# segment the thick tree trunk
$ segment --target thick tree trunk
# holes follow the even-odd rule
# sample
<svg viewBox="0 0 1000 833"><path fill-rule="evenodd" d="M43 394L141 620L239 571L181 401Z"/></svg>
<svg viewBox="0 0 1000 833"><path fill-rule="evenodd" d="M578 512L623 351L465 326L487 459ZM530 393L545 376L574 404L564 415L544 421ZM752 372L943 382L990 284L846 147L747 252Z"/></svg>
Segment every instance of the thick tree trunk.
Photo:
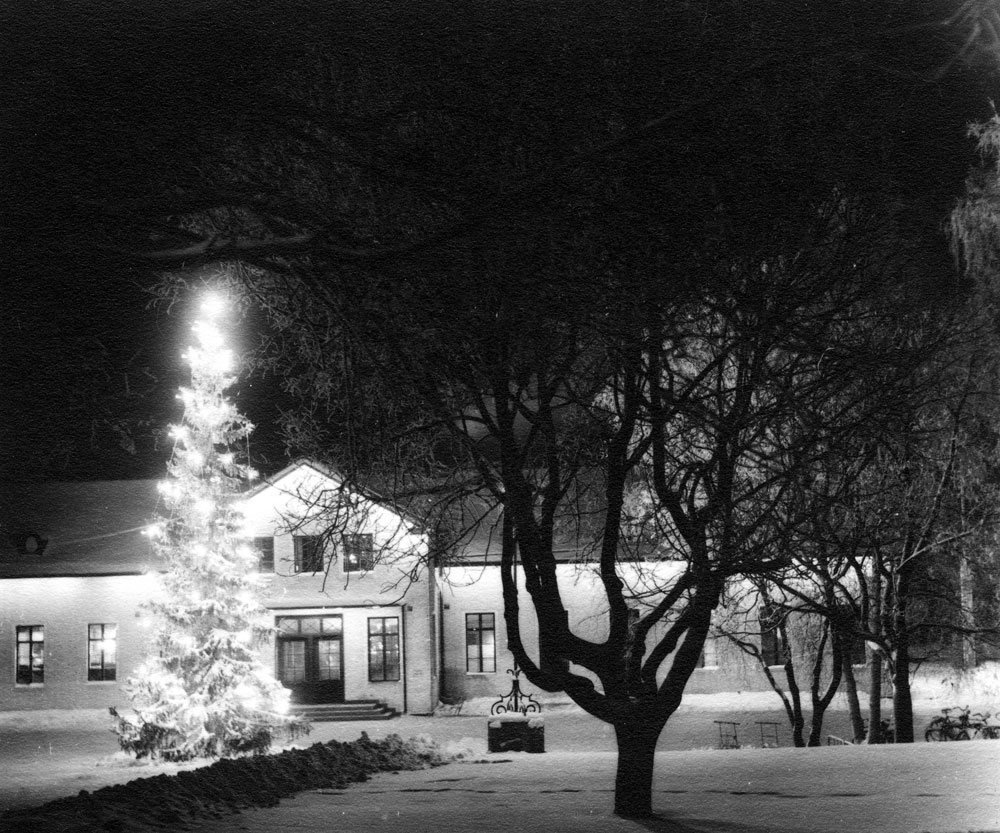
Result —
<svg viewBox="0 0 1000 833"><path fill-rule="evenodd" d="M807 747L817 747L821 745L822 739L822 730L823 722L827 706L814 704L814 710L811 717L810 731L807 743Z"/></svg>
<svg viewBox="0 0 1000 833"><path fill-rule="evenodd" d="M870 657L869 702L869 716L868 735L866 740L867 744L878 744L880 735L883 664L883 657L880 649L872 647ZM882 607L883 595L881 561L877 558L873 567L869 628L876 637L881 637L883 632L882 621Z"/></svg>
<svg viewBox="0 0 1000 833"><path fill-rule="evenodd" d="M869 719L867 743L872 744L879 744L879 727L882 719L881 714L883 664L882 655L878 651L872 653L870 669L869 690Z"/></svg>
<svg viewBox="0 0 1000 833"><path fill-rule="evenodd" d="M909 678L910 662L907 640L904 634L899 640L896 655L893 678L893 708L895 728L895 738L897 743L914 743L914 725L912 703Z"/></svg>
<svg viewBox="0 0 1000 833"><path fill-rule="evenodd" d="M663 724L651 724L647 722L629 721L615 725L618 753L614 800L615 814L627 818L647 818L652 816L652 782L655 759L655 748Z"/></svg>
<svg viewBox="0 0 1000 833"><path fill-rule="evenodd" d="M860 706L856 679L851 661L850 651L845 651L843 658L843 676L851 723L854 743L860 743L865 737L865 728Z"/></svg>
<svg viewBox="0 0 1000 833"><path fill-rule="evenodd" d="M893 629L895 641L895 660L892 668L893 696L893 713L895 728L895 738L897 743L912 743L914 739L914 727L909 675L910 667L908 619L907 611L909 582L909 566L905 571L901 569L897 579L893 617Z"/></svg>

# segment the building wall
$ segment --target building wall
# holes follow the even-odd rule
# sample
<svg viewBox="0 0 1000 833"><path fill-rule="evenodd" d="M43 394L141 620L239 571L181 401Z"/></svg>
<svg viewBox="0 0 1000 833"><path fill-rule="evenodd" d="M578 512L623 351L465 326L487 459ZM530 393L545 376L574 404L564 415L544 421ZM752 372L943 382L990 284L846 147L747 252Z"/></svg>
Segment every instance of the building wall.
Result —
<svg viewBox="0 0 1000 833"><path fill-rule="evenodd" d="M148 647L149 625L138 606L139 601L150 598L156 586L156 576L101 576L6 579L0 585L0 706L3 710L103 708L126 705L120 689L121 682L141 661ZM88 682L87 654L88 648L88 626L92 623L113 623L118 625L116 681ZM15 632L22 625L44 625L44 681L40 684L21 685L16 682Z"/></svg>
<svg viewBox="0 0 1000 833"><path fill-rule="evenodd" d="M400 711L429 714L437 703L435 584L422 569L425 542L398 515L370 502L356 502L348 531L373 533L379 558L373 570L345 573L337 536L331 536L322 572L294 572L294 535L314 535L324 531L321 520L306 521L319 495L339 485L310 466L299 466L282 478L250 495L246 501L247 537L274 537L275 570L262 575L262 603L277 616L316 613L338 613L343 616L344 699L380 699ZM156 575L88 576L34 578L0 578L0 710L127 707L121 684L141 663L149 646L151 622L141 615L141 602L152 597L159 585ZM401 628L401 680L374 683L368 679L368 618L375 616L399 616ZM116 680L90 683L87 678L87 625L113 623L118 626ZM16 684L16 627L23 625L44 626L45 680L40 684ZM274 672L276 661L275 639L260 647L261 660Z"/></svg>
<svg viewBox="0 0 1000 833"><path fill-rule="evenodd" d="M358 500L341 519L328 511L318 519L315 507L330 503L337 491L336 482L307 466L295 470L272 486L249 497L244 508L247 538L272 537L274 541L274 572L261 574L264 585L262 601L276 616L321 613L343 615L344 699L379 699L401 712L430 713L438 701L437 675L434 669L436 646L431 627L435 605L434 586L423 563L427 544L404 519L377 504ZM367 679L368 619L374 616L399 616L401 628L401 680L397 682L372 682ZM366 571L346 571L341 534L358 532L374 535L375 567ZM323 571L295 572L295 536L321 536L325 543ZM275 668L276 646L272 641L262 656L270 668Z"/></svg>
<svg viewBox="0 0 1000 833"><path fill-rule="evenodd" d="M513 654L508 649L499 566L493 565L464 565L444 568L440 576L443 633L442 698L448 701L485 697L498 697L509 690L511 677L506 672L514 666ZM685 690L689 693L715 693L729 691L771 691L770 685L756 660L748 656L729 640L710 636L703 652L703 666L695 670ZM607 610L599 577L593 565L561 564L557 569L560 590L574 633L584 638L599 641L607 637ZM495 622L496 658L495 670L487 672L469 671L465 657L466 615L477 613L493 613ZM683 567L678 562L660 562L640 567L624 566L620 572L628 590L636 598L629 604L640 610L657 599L655 588L661 587ZM537 660L538 622L529 596L523 589L519 592L520 630L528 655ZM653 644L666 626L652 629L648 644ZM733 612L719 609L715 618L722 622ZM521 689L536 693L529 683L522 681ZM582 668L576 668L577 672L597 680ZM669 659L661 668L669 668Z"/></svg>

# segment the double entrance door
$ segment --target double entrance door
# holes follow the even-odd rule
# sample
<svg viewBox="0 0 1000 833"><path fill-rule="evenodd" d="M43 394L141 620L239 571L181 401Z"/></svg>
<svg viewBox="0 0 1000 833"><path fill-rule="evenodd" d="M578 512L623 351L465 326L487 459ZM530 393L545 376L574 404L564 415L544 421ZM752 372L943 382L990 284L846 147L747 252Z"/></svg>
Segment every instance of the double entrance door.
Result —
<svg viewBox="0 0 1000 833"><path fill-rule="evenodd" d="M277 676L281 683L290 690L292 703L306 704L340 702L344 701L343 666L343 624L341 615L310 615L306 616L282 616L277 618Z"/></svg>

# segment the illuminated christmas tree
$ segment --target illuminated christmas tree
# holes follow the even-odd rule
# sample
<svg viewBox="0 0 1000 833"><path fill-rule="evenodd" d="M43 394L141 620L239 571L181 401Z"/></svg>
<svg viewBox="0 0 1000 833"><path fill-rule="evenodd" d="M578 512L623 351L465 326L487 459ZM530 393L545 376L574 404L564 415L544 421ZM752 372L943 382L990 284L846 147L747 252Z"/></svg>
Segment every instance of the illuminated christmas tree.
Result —
<svg viewBox="0 0 1000 833"><path fill-rule="evenodd" d="M233 358L214 319L222 312L218 303L209 302L202 308L207 317L194 326L198 343L184 356L191 368L191 386L179 391L184 407L182 423L170 429L175 445L161 493L166 512L148 531L167 566L161 598L146 605L159 622L150 656L124 684L135 715L122 715L111 709L120 746L135 755L175 760L266 752L278 733L294 734L306 728L301 721L287 715L288 694L259 659L256 649L271 632L265 609L259 604L255 554L240 537L244 524L240 509L240 494L254 472L237 459L253 427L225 394L234 381Z"/></svg>

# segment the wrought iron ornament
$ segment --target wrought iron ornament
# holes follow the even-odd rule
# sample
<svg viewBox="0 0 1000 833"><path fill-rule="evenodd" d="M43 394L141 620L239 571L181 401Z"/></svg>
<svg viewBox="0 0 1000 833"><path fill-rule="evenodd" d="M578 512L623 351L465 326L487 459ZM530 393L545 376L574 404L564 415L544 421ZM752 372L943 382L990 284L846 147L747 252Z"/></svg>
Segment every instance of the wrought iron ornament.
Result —
<svg viewBox="0 0 1000 833"><path fill-rule="evenodd" d="M519 682L520 670L516 663L512 669L507 669L507 673L513 675L512 687L509 693L500 697L492 706L490 711L491 715L497 715L519 713L523 715L530 713L540 713L542 709L541 705L532 695L521 692Z"/></svg>

